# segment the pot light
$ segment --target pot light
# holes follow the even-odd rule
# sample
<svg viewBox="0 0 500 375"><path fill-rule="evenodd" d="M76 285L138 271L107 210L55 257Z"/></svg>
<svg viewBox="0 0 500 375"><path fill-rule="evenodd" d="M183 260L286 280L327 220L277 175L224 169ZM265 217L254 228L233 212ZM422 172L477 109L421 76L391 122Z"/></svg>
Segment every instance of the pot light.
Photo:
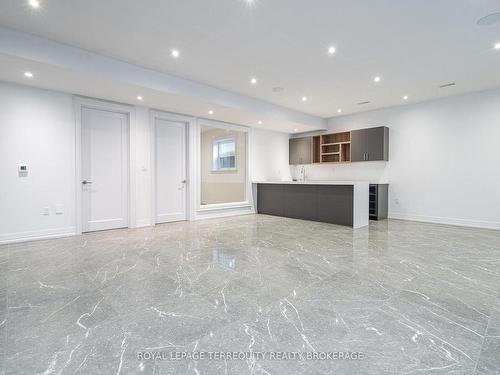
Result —
<svg viewBox="0 0 500 375"><path fill-rule="evenodd" d="M294 132L298 132L299 130L298 129L294 129Z"/></svg>
<svg viewBox="0 0 500 375"><path fill-rule="evenodd" d="M374 77L373 81L376 83L378 83L382 80L381 79L379 76L375 76L377 77Z"/></svg>
<svg viewBox="0 0 500 375"><path fill-rule="evenodd" d="M498 43L497 43L494 45L494 49L499 50L500 50L500 42Z"/></svg>
<svg viewBox="0 0 500 375"><path fill-rule="evenodd" d="M328 49L328 54L331 55L335 54L336 50L337 49L333 46L330 46Z"/></svg>
<svg viewBox="0 0 500 375"><path fill-rule="evenodd" d="M409 97L406 95L404 97L403 95L403 100L408 100Z"/></svg>
<svg viewBox="0 0 500 375"><path fill-rule="evenodd" d="M342 113L342 109L340 107L338 110L337 108L337 113Z"/></svg>
<svg viewBox="0 0 500 375"><path fill-rule="evenodd" d="M213 110L209 110L208 113L209 115L213 115L214 113L214 111Z"/></svg>
<svg viewBox="0 0 500 375"><path fill-rule="evenodd" d="M304 102L308 102L306 101L308 100L306 96L303 96L301 100Z"/></svg>
<svg viewBox="0 0 500 375"><path fill-rule="evenodd" d="M258 124L261 125L264 123L262 121L258 121Z"/></svg>
<svg viewBox="0 0 500 375"><path fill-rule="evenodd" d="M180 56L180 52L176 49L172 49L171 52L171 56L175 58L178 58Z"/></svg>
<svg viewBox="0 0 500 375"><path fill-rule="evenodd" d="M138 97L137 95L137 100L142 101L143 99L143 97L139 95Z"/></svg>
<svg viewBox="0 0 500 375"><path fill-rule="evenodd" d="M252 78L251 77L250 82L252 85L256 85L257 83L257 79L256 78Z"/></svg>
<svg viewBox="0 0 500 375"><path fill-rule="evenodd" d="M29 0L29 5L33 8L38 8L40 7L40 3L39 0Z"/></svg>
<svg viewBox="0 0 500 375"><path fill-rule="evenodd" d="M28 71L24 73L24 76L28 78L33 78L33 73L32 73Z"/></svg>

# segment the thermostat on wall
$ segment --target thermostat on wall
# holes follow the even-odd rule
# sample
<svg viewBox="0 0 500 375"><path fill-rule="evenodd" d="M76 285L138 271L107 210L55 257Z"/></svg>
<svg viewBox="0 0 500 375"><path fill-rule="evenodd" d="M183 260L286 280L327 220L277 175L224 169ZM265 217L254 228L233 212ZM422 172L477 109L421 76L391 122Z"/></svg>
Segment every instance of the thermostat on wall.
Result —
<svg viewBox="0 0 500 375"><path fill-rule="evenodd" d="M28 171L28 166L24 164L20 165L19 164L18 171L20 173L27 173Z"/></svg>

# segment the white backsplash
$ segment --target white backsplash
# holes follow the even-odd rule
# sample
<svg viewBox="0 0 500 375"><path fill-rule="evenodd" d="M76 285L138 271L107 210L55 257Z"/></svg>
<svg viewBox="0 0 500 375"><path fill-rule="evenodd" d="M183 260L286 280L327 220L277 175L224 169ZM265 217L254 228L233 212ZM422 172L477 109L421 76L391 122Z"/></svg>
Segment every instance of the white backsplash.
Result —
<svg viewBox="0 0 500 375"><path fill-rule="evenodd" d="M311 164L305 165L306 180L334 180L357 181L368 181L372 183L388 183L389 179L387 175L388 166L390 162L385 162L376 161L372 162L366 162L339 164L329 164L313 165ZM290 171L293 179L298 179L300 176L300 171L301 165L290 165Z"/></svg>

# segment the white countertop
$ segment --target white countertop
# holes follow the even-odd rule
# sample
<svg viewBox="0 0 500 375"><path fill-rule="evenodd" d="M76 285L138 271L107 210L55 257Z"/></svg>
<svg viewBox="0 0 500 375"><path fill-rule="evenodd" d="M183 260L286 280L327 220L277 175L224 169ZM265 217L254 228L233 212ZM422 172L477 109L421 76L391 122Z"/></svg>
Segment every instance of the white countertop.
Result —
<svg viewBox="0 0 500 375"><path fill-rule="evenodd" d="M296 181L292 181L289 180L285 181L253 181L254 184L285 184L308 185L350 185L365 184L369 184L369 181L347 181L325 180L316 180Z"/></svg>

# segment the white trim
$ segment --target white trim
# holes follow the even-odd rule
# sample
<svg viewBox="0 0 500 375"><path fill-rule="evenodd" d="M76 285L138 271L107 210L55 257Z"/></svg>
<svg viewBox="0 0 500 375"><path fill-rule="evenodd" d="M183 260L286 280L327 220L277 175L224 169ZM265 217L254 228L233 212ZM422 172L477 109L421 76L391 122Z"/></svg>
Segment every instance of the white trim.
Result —
<svg viewBox="0 0 500 375"><path fill-rule="evenodd" d="M197 119L195 128L190 138L190 142L194 144L193 156L194 160L194 180L192 177L192 199L193 205L192 216L193 220L197 220L205 218L211 218L255 213L253 201L252 184L251 179L250 162L252 153L251 148L252 142L252 129L246 126L205 119ZM200 185L201 181L201 154L201 128L203 125L221 129L229 129L242 132L246 132L246 147L245 174L246 178L245 201L240 202L204 205L202 206L200 201L201 197Z"/></svg>
<svg viewBox="0 0 500 375"><path fill-rule="evenodd" d="M239 206L222 208L212 209L205 209L197 211L194 220L200 220L232 216L238 216L242 215L255 214L252 206L247 205L245 206Z"/></svg>
<svg viewBox="0 0 500 375"><path fill-rule="evenodd" d="M0 244L16 243L21 242L33 241L38 240L60 238L65 237L72 236L76 235L76 227L65 227L63 228L59 228L42 230L21 232L2 234L0 236Z"/></svg>
<svg viewBox="0 0 500 375"><path fill-rule="evenodd" d="M155 110L150 110L149 119L150 136L151 168L151 204L150 208L151 214L151 225L156 225L157 218L156 195L156 123L156 119L159 119L173 122L184 123L186 127L185 145L186 153L186 190L187 188L185 205L186 207L186 220L191 220L192 216L190 207L191 207L192 190L191 175L192 166L191 145L189 141L192 130L196 123L196 119L193 117Z"/></svg>
<svg viewBox="0 0 500 375"><path fill-rule="evenodd" d="M439 224L451 225L475 228L488 229L500 230L500 222L488 221L475 220L441 217L420 215L399 213L395 212L390 212L388 216L391 219L395 219L413 221L430 223Z"/></svg>
<svg viewBox="0 0 500 375"><path fill-rule="evenodd" d="M150 219L137 219L136 222L136 228L138 228L150 226L155 225L150 222Z"/></svg>
<svg viewBox="0 0 500 375"><path fill-rule="evenodd" d="M135 107L127 105L78 96L73 96L73 102L75 117L75 215L75 234L82 234L82 193L80 188L81 184L81 177L82 157L81 153L82 145L82 112L83 108L93 109L121 113L127 115L128 119L128 151L129 155L128 166L128 216L127 220L129 229L136 227L136 178L135 174L136 154L136 112Z"/></svg>

